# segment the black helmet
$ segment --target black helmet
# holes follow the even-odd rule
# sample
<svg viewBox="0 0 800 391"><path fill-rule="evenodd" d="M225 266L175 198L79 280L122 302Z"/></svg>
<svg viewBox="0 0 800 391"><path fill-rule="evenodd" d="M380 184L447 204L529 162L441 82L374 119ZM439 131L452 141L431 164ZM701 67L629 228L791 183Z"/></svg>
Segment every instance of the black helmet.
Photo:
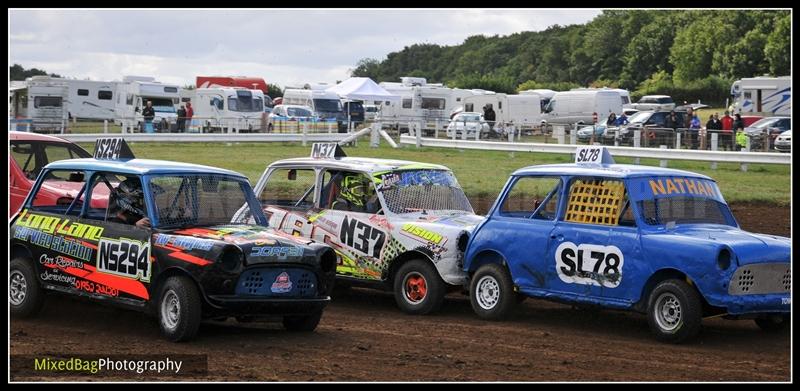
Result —
<svg viewBox="0 0 800 391"><path fill-rule="evenodd" d="M128 178L119 184L113 191L113 197L118 208L129 213L141 216L145 216L146 214L144 210L144 195L140 180L137 178Z"/></svg>

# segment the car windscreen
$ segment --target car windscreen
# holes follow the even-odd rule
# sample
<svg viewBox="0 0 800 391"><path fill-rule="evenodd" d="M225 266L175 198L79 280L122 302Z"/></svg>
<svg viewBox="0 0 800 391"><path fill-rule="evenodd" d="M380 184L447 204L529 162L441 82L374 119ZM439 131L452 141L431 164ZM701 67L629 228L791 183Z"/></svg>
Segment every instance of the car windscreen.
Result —
<svg viewBox="0 0 800 391"><path fill-rule="evenodd" d="M629 118L628 122L631 123L643 123L647 121L652 113L653 112L637 112Z"/></svg>
<svg viewBox="0 0 800 391"><path fill-rule="evenodd" d="M671 97L660 97L662 98L657 98L657 103L664 104L673 103L673 101Z"/></svg>
<svg viewBox="0 0 800 391"><path fill-rule="evenodd" d="M463 211L472 213L473 210L467 198L452 172L439 169L413 169L411 170L398 170L379 174L374 177L377 189L382 195L388 209L392 212L397 214L436 210L446 210Z"/></svg>
<svg viewBox="0 0 800 391"><path fill-rule="evenodd" d="M317 112L341 112L342 108L341 101L337 99L314 99L314 107Z"/></svg>
<svg viewBox="0 0 800 391"><path fill-rule="evenodd" d="M174 113L176 112L173 102L171 98L145 98L152 102L153 108L155 112Z"/></svg>
<svg viewBox="0 0 800 391"><path fill-rule="evenodd" d="M645 224L653 226L676 224L716 224L736 226L732 213L722 197L721 192L713 180L702 178L665 176L661 177L635 178L631 179L628 185L632 199L636 202L642 219Z"/></svg>
<svg viewBox="0 0 800 391"><path fill-rule="evenodd" d="M155 210L154 214L158 222L158 228L170 228L227 224L243 209L250 209L246 193L249 189L249 185L245 180L222 175L204 174L188 174L184 175L160 175L151 177L149 181L149 190L155 205Z"/></svg>
<svg viewBox="0 0 800 391"><path fill-rule="evenodd" d="M311 117L312 115L311 111L302 108L296 107L289 107L287 108L286 109L287 115L291 117Z"/></svg>
<svg viewBox="0 0 800 391"><path fill-rule="evenodd" d="M459 122L457 121L475 122L479 122L480 120L480 115L460 115L456 117L455 117L454 121Z"/></svg>
<svg viewBox="0 0 800 391"><path fill-rule="evenodd" d="M230 111L243 112L259 112L263 111L263 100L259 97L254 96L248 91L237 91L237 94L228 98L228 106Z"/></svg>

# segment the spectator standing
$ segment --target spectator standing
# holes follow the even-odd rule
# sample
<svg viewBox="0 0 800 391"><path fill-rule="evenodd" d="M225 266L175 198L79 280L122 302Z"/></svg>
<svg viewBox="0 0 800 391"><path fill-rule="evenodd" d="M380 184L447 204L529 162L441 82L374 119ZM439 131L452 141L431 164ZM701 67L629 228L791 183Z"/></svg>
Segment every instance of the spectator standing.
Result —
<svg viewBox="0 0 800 391"><path fill-rule="evenodd" d="M730 116L728 110L723 113L725 114L720 121L722 126L721 130L732 131L733 129L733 118Z"/></svg>
<svg viewBox="0 0 800 391"><path fill-rule="evenodd" d="M496 116L496 114L491 104L486 104L484 107L484 118L489 125L489 129L490 137L494 137L495 133L494 127Z"/></svg>
<svg viewBox="0 0 800 391"><path fill-rule="evenodd" d="M177 111L177 132L185 132L185 124L186 120L187 112L184 105L181 105L179 109Z"/></svg>
<svg viewBox="0 0 800 391"><path fill-rule="evenodd" d="M190 129L192 127L193 107L192 109L191 101L190 101L186 103L186 120L189 125Z"/></svg>
<svg viewBox="0 0 800 391"><path fill-rule="evenodd" d="M153 120L155 116L155 112L152 106L152 101L147 100L145 108L142 111L143 118L145 123L145 132L152 133L154 132L153 125Z"/></svg>
<svg viewBox="0 0 800 391"><path fill-rule="evenodd" d="M613 124L613 125L620 126L629 124L627 117L624 112L616 119L616 120Z"/></svg>

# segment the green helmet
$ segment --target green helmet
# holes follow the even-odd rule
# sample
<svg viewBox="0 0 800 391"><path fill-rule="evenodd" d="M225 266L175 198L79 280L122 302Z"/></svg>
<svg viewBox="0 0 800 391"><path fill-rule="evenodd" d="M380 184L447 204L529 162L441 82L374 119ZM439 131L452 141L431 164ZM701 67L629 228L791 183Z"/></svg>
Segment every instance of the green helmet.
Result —
<svg viewBox="0 0 800 391"><path fill-rule="evenodd" d="M344 177L342 184L341 197L345 199L356 206L363 207L369 191L370 190L369 181L361 175L348 175Z"/></svg>

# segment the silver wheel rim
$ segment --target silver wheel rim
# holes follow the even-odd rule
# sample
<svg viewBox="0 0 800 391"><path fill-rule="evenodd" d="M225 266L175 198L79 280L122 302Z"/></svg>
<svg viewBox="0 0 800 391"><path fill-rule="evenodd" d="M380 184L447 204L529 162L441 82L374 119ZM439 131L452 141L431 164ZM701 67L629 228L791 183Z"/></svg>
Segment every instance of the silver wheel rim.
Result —
<svg viewBox="0 0 800 391"><path fill-rule="evenodd" d="M174 329L178 324L180 316L180 304L177 295L173 290L170 290L165 293L161 303L161 316L163 324L169 329Z"/></svg>
<svg viewBox="0 0 800 391"><path fill-rule="evenodd" d="M26 280L24 276L21 272L17 270L13 270L10 274L9 291L9 299L12 305L16 306L21 305L24 301L26 296L27 290L27 285Z"/></svg>
<svg viewBox="0 0 800 391"><path fill-rule="evenodd" d="M672 332L681 327L682 323L682 309L681 304L677 297L673 294L668 292L663 293L657 298L654 310L655 312L655 319L659 327L663 330Z"/></svg>
<svg viewBox="0 0 800 391"><path fill-rule="evenodd" d="M484 276L478 280L475 296L479 306L485 310L491 310L498 304L500 297L500 289L499 284L495 278L491 276Z"/></svg>

